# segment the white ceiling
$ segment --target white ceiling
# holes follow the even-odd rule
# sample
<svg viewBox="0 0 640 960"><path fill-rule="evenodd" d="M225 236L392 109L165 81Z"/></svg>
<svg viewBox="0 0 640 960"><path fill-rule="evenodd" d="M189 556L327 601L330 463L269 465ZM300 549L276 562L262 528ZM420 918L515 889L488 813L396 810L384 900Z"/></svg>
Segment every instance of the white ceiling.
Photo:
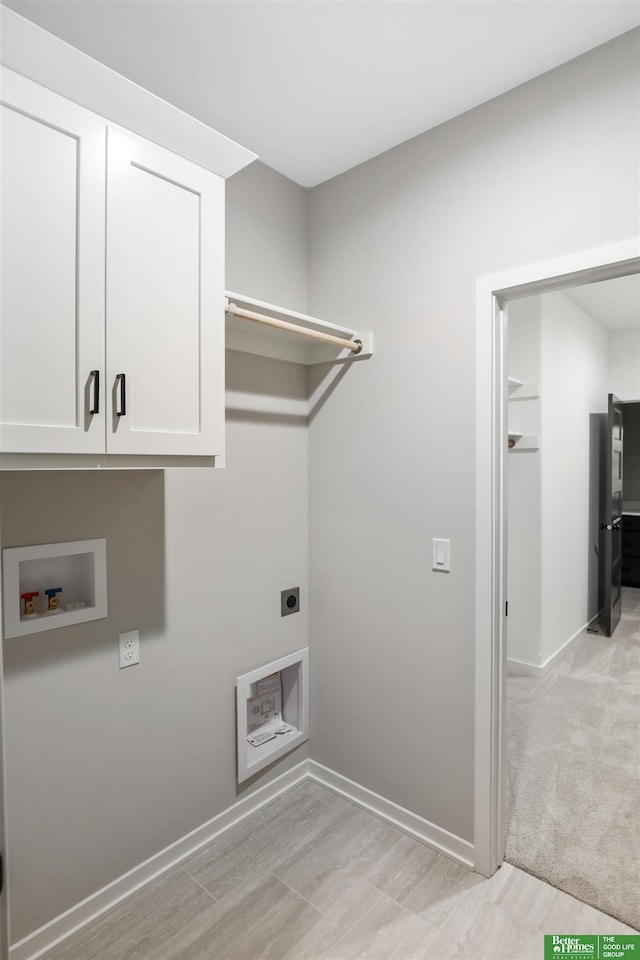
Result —
<svg viewBox="0 0 640 960"><path fill-rule="evenodd" d="M255 152L268 165L304 186L313 186L640 25L640 5L634 0L4 0L7 6Z"/></svg>
<svg viewBox="0 0 640 960"><path fill-rule="evenodd" d="M607 329L615 331L640 328L640 273L629 276L566 289L562 291L580 307Z"/></svg>

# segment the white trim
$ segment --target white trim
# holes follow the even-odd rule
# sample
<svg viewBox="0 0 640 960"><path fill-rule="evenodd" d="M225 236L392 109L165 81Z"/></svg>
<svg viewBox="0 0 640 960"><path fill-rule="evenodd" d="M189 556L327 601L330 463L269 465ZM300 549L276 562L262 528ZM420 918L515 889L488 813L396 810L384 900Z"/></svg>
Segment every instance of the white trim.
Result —
<svg viewBox="0 0 640 960"><path fill-rule="evenodd" d="M533 664L513 658L507 658L507 671L509 676L525 676L540 679L547 675L553 666L563 657L570 652L577 641L584 633L590 623L586 623L577 631L557 650L545 661L540 665Z"/></svg>
<svg viewBox="0 0 640 960"><path fill-rule="evenodd" d="M2 549L4 613L4 638L11 638L108 617L106 539L99 538L90 540L61 542ZM45 612L33 620L21 618L20 611L21 576L20 565L32 561L59 560L61 564L76 556L91 558L82 563L81 588L78 583L77 574L65 582L65 575L55 572L51 575L54 582L61 581L67 589L70 583L75 582L75 587L87 592L63 594L61 610L53 616L48 616ZM66 612L63 608L65 600L83 600L87 604L81 609ZM25 580L33 586L33 574L25 573ZM41 592L41 603L46 607L46 600ZM39 587L42 593L45 587L46 580ZM51 569L56 571L60 568L54 564Z"/></svg>
<svg viewBox="0 0 640 960"><path fill-rule="evenodd" d="M499 520L502 513L498 475L503 468L501 453L506 446L506 399L501 367L496 371L496 365L503 359L502 338L504 321L489 278L477 283L476 374L476 582L475 602L476 614L476 638L475 649L476 669L474 827L475 870L486 876L492 876L503 858L497 854L501 807L501 753L495 731L500 725L497 713L501 710L503 673L497 652L502 648L504 590L502 561L504 529ZM484 575L482 583L478 571ZM492 561L487 564L487 553Z"/></svg>
<svg viewBox="0 0 640 960"><path fill-rule="evenodd" d="M528 661L523 661L513 658L507 658L507 673L508 677L526 677L540 679L544 676L546 672L542 666L529 663Z"/></svg>
<svg viewBox="0 0 640 960"><path fill-rule="evenodd" d="M129 469L136 470L178 468L218 468L224 465L224 456L146 455L35 454L0 454L0 471L17 470L107 470L113 469L122 470Z"/></svg>
<svg viewBox="0 0 640 960"><path fill-rule="evenodd" d="M474 851L473 844L445 830L387 799L314 761L308 760L309 778L359 806L393 826L468 869L474 869Z"/></svg>
<svg viewBox="0 0 640 960"><path fill-rule="evenodd" d="M201 826L178 840L103 888L38 929L11 947L10 954L11 960L33 960L132 894L182 862L222 834L286 792L294 788L308 778L306 759L271 782L259 788Z"/></svg>
<svg viewBox="0 0 640 960"><path fill-rule="evenodd" d="M229 177L257 159L257 155L73 47L3 5L0 9L0 31L2 35L2 63L16 72L117 124L163 146L224 178Z"/></svg>
<svg viewBox="0 0 640 960"><path fill-rule="evenodd" d="M308 740L309 736L309 648L305 647L236 678L237 780L241 783ZM247 738L247 701L254 695L256 682L277 672L280 673L282 699L280 720L294 729L282 737L276 737L257 747L250 745Z"/></svg>
<svg viewBox="0 0 640 960"><path fill-rule="evenodd" d="M503 859L505 822L502 805L504 778L502 773L503 749L503 688L506 660L504 620L504 591L505 535L503 463L506 444L504 352L502 341L502 306L509 300L569 285L606 279L640 272L640 237L481 278L477 281L476 326L476 537L475 626L476 630L475 785L475 814L474 831L475 869L484 875L491 876Z"/></svg>
<svg viewBox="0 0 640 960"><path fill-rule="evenodd" d="M5 712L4 705L5 699L3 641L3 593L0 589L0 857L2 855L4 879L0 896L0 958L4 960L9 957L10 932L9 925L9 892L6 880L8 860L7 826L6 819L6 789L5 760L6 754L5 731ZM0 545L2 542L2 532L0 528Z"/></svg>

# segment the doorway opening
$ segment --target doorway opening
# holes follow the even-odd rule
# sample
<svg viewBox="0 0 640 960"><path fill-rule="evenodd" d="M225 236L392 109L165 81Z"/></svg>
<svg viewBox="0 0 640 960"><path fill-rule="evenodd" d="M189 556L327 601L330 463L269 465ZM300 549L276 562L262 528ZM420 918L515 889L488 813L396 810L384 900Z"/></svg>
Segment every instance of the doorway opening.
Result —
<svg viewBox="0 0 640 960"><path fill-rule="evenodd" d="M508 452L506 342L506 312L508 304L524 297L640 272L640 239L633 239L480 279L477 283L476 368L476 562L475 620L476 624L475 789L474 867L482 875L491 876L504 859L506 839L504 725L505 708L507 595L506 590L506 469Z"/></svg>
<svg viewBox="0 0 640 960"><path fill-rule="evenodd" d="M640 274L552 291L505 304L505 340L508 380L507 419L509 442L506 471L507 585L508 594L506 708L506 860L622 921L639 926L640 916L628 902L628 890L635 886L640 820L635 800L640 780L635 734L640 718L636 681L640 664L640 619L633 590L622 594L623 490L624 402L640 398ZM631 459L627 497L632 497L633 463Z"/></svg>
<svg viewBox="0 0 640 960"><path fill-rule="evenodd" d="M507 304L506 362L508 377L507 421L509 444L506 475L508 548L507 573L510 616L508 623L508 662L535 676L586 627L610 636L620 617L623 512L634 507L639 462L632 454L636 423L628 411L625 431L622 417L640 397L640 273L520 299Z"/></svg>

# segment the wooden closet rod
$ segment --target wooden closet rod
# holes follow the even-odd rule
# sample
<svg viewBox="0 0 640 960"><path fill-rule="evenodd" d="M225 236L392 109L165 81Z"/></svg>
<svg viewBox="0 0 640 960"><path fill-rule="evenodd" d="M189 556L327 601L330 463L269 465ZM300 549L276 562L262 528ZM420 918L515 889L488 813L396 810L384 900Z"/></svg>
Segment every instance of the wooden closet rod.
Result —
<svg viewBox="0 0 640 960"><path fill-rule="evenodd" d="M349 340L321 331L299 325L238 307L226 300L226 313L230 316L237 316L248 320L292 333L309 337L313 339L342 347L351 351L356 355L362 350L362 340Z"/></svg>

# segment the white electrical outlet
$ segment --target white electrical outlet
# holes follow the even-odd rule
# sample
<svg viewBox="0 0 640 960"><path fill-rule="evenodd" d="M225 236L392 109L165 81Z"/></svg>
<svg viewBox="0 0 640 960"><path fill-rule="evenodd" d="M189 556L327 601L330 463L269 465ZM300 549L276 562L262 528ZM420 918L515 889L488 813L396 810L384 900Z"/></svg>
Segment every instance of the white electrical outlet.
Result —
<svg viewBox="0 0 640 960"><path fill-rule="evenodd" d="M134 630L119 635L120 668L131 666L140 662L139 643L139 630Z"/></svg>

